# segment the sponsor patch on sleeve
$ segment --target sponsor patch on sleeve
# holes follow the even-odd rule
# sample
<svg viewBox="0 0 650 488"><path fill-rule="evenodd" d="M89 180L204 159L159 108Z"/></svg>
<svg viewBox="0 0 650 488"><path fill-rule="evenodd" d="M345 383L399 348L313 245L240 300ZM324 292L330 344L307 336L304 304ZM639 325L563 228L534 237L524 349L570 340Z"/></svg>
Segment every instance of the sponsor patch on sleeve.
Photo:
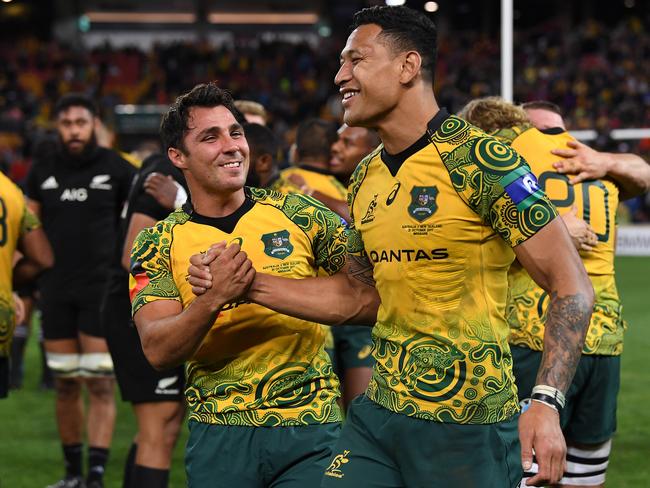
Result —
<svg viewBox="0 0 650 488"><path fill-rule="evenodd" d="M526 167L519 167L502 178L501 183L506 193L512 200L519 211L525 210L542 197L543 192L540 188L536 176Z"/></svg>

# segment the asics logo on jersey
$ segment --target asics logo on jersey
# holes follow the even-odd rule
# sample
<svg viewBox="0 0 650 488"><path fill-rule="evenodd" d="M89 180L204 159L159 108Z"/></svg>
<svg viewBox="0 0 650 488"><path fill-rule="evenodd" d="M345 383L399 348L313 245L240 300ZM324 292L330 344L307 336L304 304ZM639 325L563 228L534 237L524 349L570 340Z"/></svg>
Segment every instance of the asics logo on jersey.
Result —
<svg viewBox="0 0 650 488"><path fill-rule="evenodd" d="M386 200L386 205L389 206L392 204L396 197L398 193L401 186L401 183L398 182L393 188L391 192L388 196Z"/></svg>
<svg viewBox="0 0 650 488"><path fill-rule="evenodd" d="M55 189L59 188L58 182L57 182L55 177L54 176L50 176L45 180L41 183L40 188L41 190Z"/></svg>
<svg viewBox="0 0 650 488"><path fill-rule="evenodd" d="M70 189L65 189L60 197L60 201L75 201L82 202L87 200L88 196L87 189L83 188L74 188Z"/></svg>
<svg viewBox="0 0 650 488"><path fill-rule="evenodd" d="M171 395L178 394L181 390L178 388L170 389L169 387L178 381L178 375L174 376L160 379L156 387L155 392L157 394L167 394Z"/></svg>
<svg viewBox="0 0 650 488"><path fill-rule="evenodd" d="M89 185L89 189L107 190L111 190L112 186L109 182L110 178L110 174L100 174L102 175L97 175L93 177Z"/></svg>

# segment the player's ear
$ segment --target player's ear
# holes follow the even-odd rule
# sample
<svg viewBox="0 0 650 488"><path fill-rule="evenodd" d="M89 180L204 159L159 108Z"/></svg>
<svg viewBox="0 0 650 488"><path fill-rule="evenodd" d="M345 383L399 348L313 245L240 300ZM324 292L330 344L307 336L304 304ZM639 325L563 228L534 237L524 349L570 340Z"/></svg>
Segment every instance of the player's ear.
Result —
<svg viewBox="0 0 650 488"><path fill-rule="evenodd" d="M186 169L187 166L184 153L180 150L176 148L170 147L168 150L168 156L173 165L180 169Z"/></svg>
<svg viewBox="0 0 650 488"><path fill-rule="evenodd" d="M409 51L403 54L404 58L402 64L402 70L400 74L400 83L407 84L411 82L417 77L420 72L421 67L422 63L422 59L420 55L417 51Z"/></svg>

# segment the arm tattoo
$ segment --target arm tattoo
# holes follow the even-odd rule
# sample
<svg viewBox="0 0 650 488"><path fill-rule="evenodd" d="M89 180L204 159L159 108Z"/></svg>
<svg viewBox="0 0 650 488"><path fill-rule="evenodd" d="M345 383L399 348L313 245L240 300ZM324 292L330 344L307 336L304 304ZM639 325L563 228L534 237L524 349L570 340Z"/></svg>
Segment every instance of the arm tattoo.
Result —
<svg viewBox="0 0 650 488"><path fill-rule="evenodd" d="M561 298L553 291L548 309L545 328L543 357L537 377L537 384L544 384L555 387L565 393L570 385L582 353L582 349L592 313L589 300L581 294L569 295Z"/></svg>
<svg viewBox="0 0 650 488"><path fill-rule="evenodd" d="M367 256L361 256L348 254L348 260L349 266L348 275L371 287L375 287L375 281L373 275L373 267Z"/></svg>

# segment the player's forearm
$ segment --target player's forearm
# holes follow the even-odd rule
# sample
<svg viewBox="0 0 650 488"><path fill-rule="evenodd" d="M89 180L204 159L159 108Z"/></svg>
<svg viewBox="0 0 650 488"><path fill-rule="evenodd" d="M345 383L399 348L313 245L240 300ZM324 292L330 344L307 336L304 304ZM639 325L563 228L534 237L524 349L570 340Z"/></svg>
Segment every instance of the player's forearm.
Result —
<svg viewBox="0 0 650 488"><path fill-rule="evenodd" d="M218 316L221 306L217 306L205 297L197 297L192 304L180 313L157 319L149 320L136 313L134 320L138 330L145 355L152 366L157 369L167 369L184 363L195 353Z"/></svg>
<svg viewBox="0 0 650 488"><path fill-rule="evenodd" d="M593 289L589 280L579 277L576 289L570 293L550 292L551 299L547 312L544 339L544 350L542 360L535 384L553 386L565 394L571 382L581 355L587 330L589 325L593 307Z"/></svg>
<svg viewBox="0 0 650 488"><path fill-rule="evenodd" d="M650 165L642 158L633 154L625 153L627 154L610 154L610 163L608 167L607 175L617 182L621 189L621 199L627 199L650 191Z"/></svg>
<svg viewBox="0 0 650 488"><path fill-rule="evenodd" d="M279 277L258 273L248 293L248 298L254 302L281 313L317 323L332 325L351 323L363 325L371 325L375 324L379 300L376 291L367 285L351 286L348 277L340 273L330 277L307 278L299 280Z"/></svg>

